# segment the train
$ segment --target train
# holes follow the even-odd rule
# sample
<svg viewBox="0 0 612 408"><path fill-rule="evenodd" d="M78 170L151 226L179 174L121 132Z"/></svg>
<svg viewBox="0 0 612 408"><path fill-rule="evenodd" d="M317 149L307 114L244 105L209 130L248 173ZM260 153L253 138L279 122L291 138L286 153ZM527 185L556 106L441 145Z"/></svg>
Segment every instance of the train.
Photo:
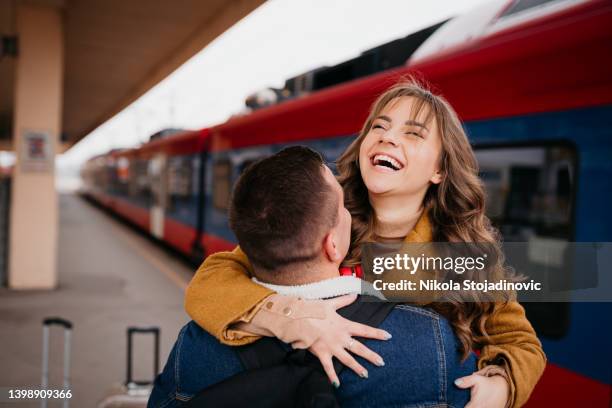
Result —
<svg viewBox="0 0 612 408"><path fill-rule="evenodd" d="M252 162L293 144L307 145L319 151L331 165L360 130L375 97L403 77L418 75L449 100L461 117L479 161L480 174L487 190L487 214L508 242L612 242L612 3L606 0L494 1L419 33L402 63L391 66L383 61L389 47L367 53L374 64L362 71L364 58L357 58L354 67L349 64L315 70L289 81L283 97L209 128L176 133L155 139L137 148L117 150L89 159L82 167L83 194L184 254L199 260L212 253L233 248L237 242L228 225L227 211L232 187L240 173ZM548 360L546 369L527 406L612 406L612 303L567 303L525 303L527 314L542 341Z"/></svg>

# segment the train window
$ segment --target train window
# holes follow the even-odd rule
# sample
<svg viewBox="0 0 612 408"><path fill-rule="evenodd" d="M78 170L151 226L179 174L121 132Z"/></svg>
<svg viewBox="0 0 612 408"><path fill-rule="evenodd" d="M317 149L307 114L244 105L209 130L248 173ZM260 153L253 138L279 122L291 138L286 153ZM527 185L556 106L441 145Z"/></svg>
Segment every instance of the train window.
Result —
<svg viewBox="0 0 612 408"><path fill-rule="evenodd" d="M117 170L117 164L115 158L108 158L106 166L106 173L108 185L108 190L110 194L115 195L120 195L120 184L118 179Z"/></svg>
<svg viewBox="0 0 612 408"><path fill-rule="evenodd" d="M190 208L191 204L192 192L193 158L188 156L177 156L169 159L168 164L168 193L169 197L168 210L171 212L183 212L187 210L184 207Z"/></svg>
<svg viewBox="0 0 612 408"><path fill-rule="evenodd" d="M572 232L571 217L572 194L574 189L573 182L575 178L575 151L566 147L513 147L509 148L497 148L477 149L476 154L481 170L480 174L487 191L487 204L489 217L500 230L506 241L517 242L525 242L534 237L544 237L570 241Z"/></svg>
<svg viewBox="0 0 612 408"><path fill-rule="evenodd" d="M192 174L192 163L193 161L191 157L174 157L169 161L168 172L168 186L170 194L179 197L191 196Z"/></svg>
<svg viewBox="0 0 612 408"><path fill-rule="evenodd" d="M526 242L535 244L545 242L567 242L573 239L572 210L573 198L576 187L576 153L574 149L566 146L543 146L539 147L491 147L477 149L476 154L480 168L480 175L486 188L487 214L493 223L500 231L505 242ZM538 333L547 337L558 338L565 334L569 326L569 303L525 303L525 308L529 318ZM523 267L537 270L537 264L525 255L520 257L526 259Z"/></svg>
<svg viewBox="0 0 612 408"><path fill-rule="evenodd" d="M215 208L223 211L227 211L229 204L232 185L231 174L232 167L230 160L224 159L215 162L213 166L213 204Z"/></svg>
<svg viewBox="0 0 612 408"><path fill-rule="evenodd" d="M151 183L148 171L148 160L144 159L133 159L130 164L130 173L131 175L128 190L130 198L135 202L146 207L150 206L152 202Z"/></svg>

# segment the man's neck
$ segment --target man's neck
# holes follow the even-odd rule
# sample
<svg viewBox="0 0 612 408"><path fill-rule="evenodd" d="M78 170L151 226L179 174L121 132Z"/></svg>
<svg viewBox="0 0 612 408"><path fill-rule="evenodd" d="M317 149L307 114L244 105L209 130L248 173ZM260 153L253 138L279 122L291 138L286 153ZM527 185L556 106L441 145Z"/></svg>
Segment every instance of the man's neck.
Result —
<svg viewBox="0 0 612 408"><path fill-rule="evenodd" d="M329 279L334 278L339 276L339 265L331 262L318 262L314 263L302 264L290 267L286 270L271 272L259 270L257 267L254 267L255 276L257 276L259 281L277 285L289 286L304 285Z"/></svg>

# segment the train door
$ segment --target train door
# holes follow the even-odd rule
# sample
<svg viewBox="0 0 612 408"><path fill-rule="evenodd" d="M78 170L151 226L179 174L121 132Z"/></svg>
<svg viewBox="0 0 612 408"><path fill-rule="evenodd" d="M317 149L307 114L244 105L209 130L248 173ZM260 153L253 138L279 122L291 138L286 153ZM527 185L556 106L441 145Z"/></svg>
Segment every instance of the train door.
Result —
<svg viewBox="0 0 612 408"><path fill-rule="evenodd" d="M150 221L150 233L155 237L159 239L163 239L164 231L164 217L167 206L168 185L167 168L167 156L163 154L157 154L150 160L149 169L149 173L151 182L152 194L152 201Z"/></svg>

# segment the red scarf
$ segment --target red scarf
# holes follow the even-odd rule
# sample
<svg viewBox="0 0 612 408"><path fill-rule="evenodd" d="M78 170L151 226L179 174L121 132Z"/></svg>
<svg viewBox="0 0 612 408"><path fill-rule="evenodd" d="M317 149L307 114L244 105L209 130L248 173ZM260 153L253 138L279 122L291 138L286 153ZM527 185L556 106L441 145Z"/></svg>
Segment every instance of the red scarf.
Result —
<svg viewBox="0 0 612 408"><path fill-rule="evenodd" d="M364 276L362 268L360 264L359 264L352 267L340 267L339 270L339 274L342 276L353 276L362 279L364 278Z"/></svg>

